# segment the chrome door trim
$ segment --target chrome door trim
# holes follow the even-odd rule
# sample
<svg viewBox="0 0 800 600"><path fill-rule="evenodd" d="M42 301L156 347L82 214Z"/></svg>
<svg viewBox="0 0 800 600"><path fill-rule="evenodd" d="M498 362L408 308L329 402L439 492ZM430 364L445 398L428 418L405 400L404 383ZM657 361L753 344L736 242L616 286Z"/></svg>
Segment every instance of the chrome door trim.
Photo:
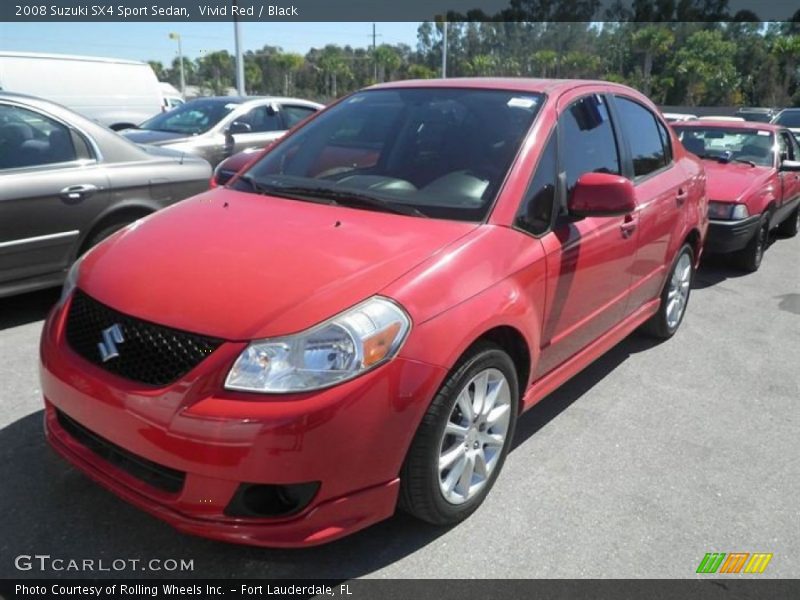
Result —
<svg viewBox="0 0 800 600"><path fill-rule="evenodd" d="M4 242L0 242L0 249L31 243L50 241L63 238L76 237L81 233L78 229L69 231L27 238L18 239Z"/></svg>

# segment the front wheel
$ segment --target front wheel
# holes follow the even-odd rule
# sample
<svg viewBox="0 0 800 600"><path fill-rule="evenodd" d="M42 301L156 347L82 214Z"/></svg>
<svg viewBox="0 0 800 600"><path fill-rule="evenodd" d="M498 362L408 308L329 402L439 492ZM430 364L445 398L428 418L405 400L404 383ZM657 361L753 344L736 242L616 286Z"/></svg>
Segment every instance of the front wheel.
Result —
<svg viewBox="0 0 800 600"><path fill-rule="evenodd" d="M510 356L495 344L482 342L472 347L450 373L425 414L414 438L401 473L400 508L420 519L438 525L449 525L457 523L469 516L484 500L500 472L510 445L518 412L519 392L516 370Z"/></svg>
<svg viewBox="0 0 800 600"><path fill-rule="evenodd" d="M758 230L745 248L740 251L736 256L736 261L739 267L748 272L754 272L759 269L769 240L769 216L766 214L759 226Z"/></svg>
<svg viewBox="0 0 800 600"><path fill-rule="evenodd" d="M641 327L645 333L660 339L667 339L673 336L682 322L689 299L694 271L694 253L690 244L684 244L673 261L672 268L662 291L660 305L657 313Z"/></svg>

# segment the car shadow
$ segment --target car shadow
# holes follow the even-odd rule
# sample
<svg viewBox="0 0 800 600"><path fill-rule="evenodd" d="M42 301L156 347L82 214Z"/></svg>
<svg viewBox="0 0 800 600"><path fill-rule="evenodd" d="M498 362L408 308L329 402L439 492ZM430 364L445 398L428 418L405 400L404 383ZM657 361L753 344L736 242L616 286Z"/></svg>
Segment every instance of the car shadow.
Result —
<svg viewBox="0 0 800 600"><path fill-rule="evenodd" d="M53 305L58 301L60 294L60 288L56 287L29 293L22 294L0 299L0 331L22 325L42 320L46 317Z"/></svg>
<svg viewBox="0 0 800 600"><path fill-rule="evenodd" d="M324 546L296 550L264 549L226 544L180 534L165 524L128 505L92 482L60 458L46 444L42 430L42 411L37 411L0 430L0 478L4 490L0 497L3 536L0 540L0 555L13 558L0 562L0 577L98 577L311 578L348 579L368 574L393 563L434 541L448 530L420 522L402 513L349 537ZM626 339L520 418L512 451L582 396L630 356L651 347L655 341L634 334ZM67 559L104 559L106 564L115 559L159 559L194 560L194 571L177 572L129 570L93 573L15 570L13 557L26 554L46 554Z"/></svg>
<svg viewBox="0 0 800 600"><path fill-rule="evenodd" d="M734 265L731 257L724 255L712 254L708 254L703 256L700 267L695 274L692 285L692 289L706 289L730 279L735 279L749 275L749 273Z"/></svg>
<svg viewBox="0 0 800 600"><path fill-rule="evenodd" d="M658 339L637 333L632 334L619 343L557 389L520 416L517 425L511 451L517 448L595 386L631 356L651 348L660 343Z"/></svg>

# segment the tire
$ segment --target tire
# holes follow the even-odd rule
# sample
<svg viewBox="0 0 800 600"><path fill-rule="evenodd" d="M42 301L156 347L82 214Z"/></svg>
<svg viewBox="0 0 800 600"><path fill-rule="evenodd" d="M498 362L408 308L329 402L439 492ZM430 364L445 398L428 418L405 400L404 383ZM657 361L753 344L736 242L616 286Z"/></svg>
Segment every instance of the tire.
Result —
<svg viewBox="0 0 800 600"><path fill-rule="evenodd" d="M747 272L754 272L758 270L762 262L764 253L768 244L769 238L769 224L770 218L767 213L762 220L757 231L745 248L738 252L735 256L735 262L741 269Z"/></svg>
<svg viewBox="0 0 800 600"><path fill-rule="evenodd" d="M123 220L115 221L104 226L95 232L91 233L81 248L80 255L85 253L92 248L110 236L131 223L137 219L132 219L130 220Z"/></svg>
<svg viewBox="0 0 800 600"><path fill-rule="evenodd" d="M800 230L800 204L778 227L778 231L780 235L791 238L796 236Z"/></svg>
<svg viewBox="0 0 800 600"><path fill-rule="evenodd" d="M478 508L488 494L501 470L512 440L519 408L519 387L515 366L508 354L492 342L478 342L462 357L447 377L424 416L412 442L402 469L399 508L424 521L438 525L452 525L464 520ZM497 390L492 405L486 405L486 414L478 414L473 423L460 406L479 407L484 403L473 394L478 389ZM440 462L447 462L452 456L458 456L447 469L440 470ZM462 429L467 433L445 433L447 427L448 431ZM444 492L452 481L452 491ZM474 471L469 468L470 456Z"/></svg>
<svg viewBox="0 0 800 600"><path fill-rule="evenodd" d="M694 272L694 253L692 247L687 243L682 246L674 259L660 296L660 305L657 313L652 316L642 327L642 331L648 335L663 340L668 339L674 335L682 322L688 304ZM672 302L679 302L677 306Z"/></svg>

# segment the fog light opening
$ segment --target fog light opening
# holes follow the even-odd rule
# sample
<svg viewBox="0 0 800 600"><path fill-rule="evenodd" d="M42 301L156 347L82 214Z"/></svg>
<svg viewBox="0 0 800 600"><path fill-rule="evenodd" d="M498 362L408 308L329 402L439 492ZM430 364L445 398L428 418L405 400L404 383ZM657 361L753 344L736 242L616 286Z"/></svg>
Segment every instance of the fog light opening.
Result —
<svg viewBox="0 0 800 600"><path fill-rule="evenodd" d="M266 518L283 517L298 513L308 506L319 488L319 481L306 483L284 485L262 484L241 484L233 498L225 510L227 516Z"/></svg>

